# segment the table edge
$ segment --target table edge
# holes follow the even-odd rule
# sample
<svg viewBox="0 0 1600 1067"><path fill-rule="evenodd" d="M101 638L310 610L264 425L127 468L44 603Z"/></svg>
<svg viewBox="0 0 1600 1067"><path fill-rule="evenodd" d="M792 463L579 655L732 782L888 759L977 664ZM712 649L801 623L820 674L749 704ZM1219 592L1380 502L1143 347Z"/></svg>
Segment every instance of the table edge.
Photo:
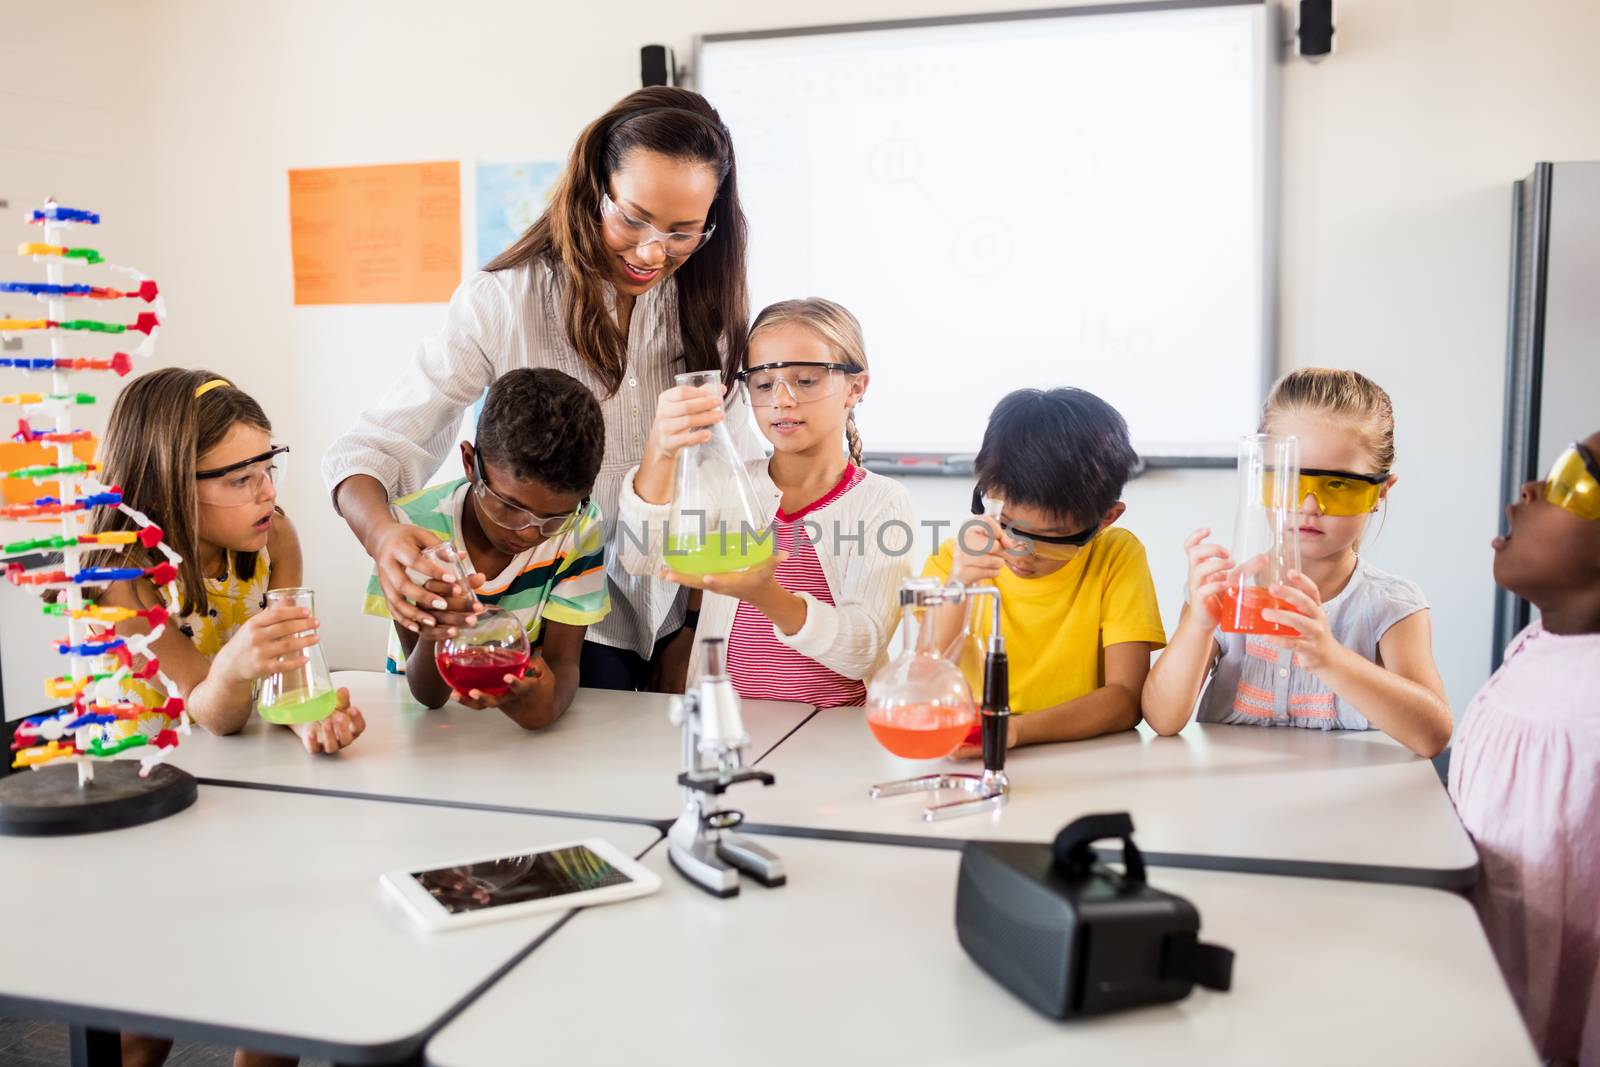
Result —
<svg viewBox="0 0 1600 1067"><path fill-rule="evenodd" d="M456 1018L572 920L584 908L572 908L520 948L415 1033L373 1044L347 1043L186 1019L180 1016L151 1014L0 993L0 1015L48 1019L91 1029L134 1032L246 1048L258 1051L358 1065L381 1065L416 1061L431 1038ZM605 820L651 826L658 834L634 858L641 858L666 839L663 825L615 818ZM281 789L245 784L244 788L328 795L345 795L298 788ZM509 809L510 814L557 814ZM359 793L349 799L376 799ZM482 811L482 806L451 805Z"/></svg>
<svg viewBox="0 0 1600 1067"><path fill-rule="evenodd" d="M435 1018L412 1034L372 1044L343 1042L186 1019L182 1017L110 1009L0 993L0 1014L51 1020L97 1030L139 1033L249 1049L268 1053L360 1065L380 1065L411 1061L437 1032L444 1028L571 920L581 909L570 909L532 941L522 947Z"/></svg>
<svg viewBox="0 0 1600 1067"><path fill-rule="evenodd" d="M1477 861L1462 868L1433 868L1319 861L1140 850L1147 864L1153 866L1392 885L1423 887L1460 893L1476 885L1481 867ZM960 851L969 839L830 829L746 821L740 828L742 832L771 836L820 839L872 844ZM1121 848L1096 848L1097 857L1103 861L1121 862ZM1035 843L992 839L996 843L1020 844Z"/></svg>
<svg viewBox="0 0 1600 1067"><path fill-rule="evenodd" d="M676 816L660 818L606 814L568 809L552 809L474 801L453 800L382 793L258 782L239 779L200 777L196 781L203 786L356 800L507 814L565 818L646 826L664 833Z"/></svg>

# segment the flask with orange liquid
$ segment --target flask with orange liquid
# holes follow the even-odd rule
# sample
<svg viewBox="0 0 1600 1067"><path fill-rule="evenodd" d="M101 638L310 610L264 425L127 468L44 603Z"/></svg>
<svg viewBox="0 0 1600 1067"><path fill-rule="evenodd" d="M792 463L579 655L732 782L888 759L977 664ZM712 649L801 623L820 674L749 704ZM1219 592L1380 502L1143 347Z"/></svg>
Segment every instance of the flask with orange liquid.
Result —
<svg viewBox="0 0 1600 1067"><path fill-rule="evenodd" d="M1209 598L1208 604L1224 632L1277 636L1298 636L1293 628L1264 620L1261 613L1266 609L1293 610L1292 606L1269 593L1271 586L1286 583L1289 573L1300 568L1299 533L1299 459L1297 438L1253 433L1240 438L1238 462L1238 499L1232 547L1233 568L1226 590Z"/></svg>
<svg viewBox="0 0 1600 1067"><path fill-rule="evenodd" d="M951 754L966 738L976 723L983 754L982 773L937 772L871 786L869 797L884 798L921 793L956 793L958 798L926 806L921 817L928 821L999 809L1008 801L1009 785L1004 767L1010 714L1008 659L1001 627L999 591L991 585L940 584L936 579L916 578L903 582L900 594L908 649L875 677L867 696L867 722L881 745L901 757L925 759ZM958 652L970 627L963 628L963 637L942 647L936 633L934 613L942 610L969 612L975 599L991 601L991 629L984 658L982 707L974 705L970 687L951 655Z"/></svg>
<svg viewBox="0 0 1600 1067"><path fill-rule="evenodd" d="M902 632L906 650L874 678L867 697L867 724L880 744L892 754L911 759L931 759L946 756L960 744L977 721L977 708L966 680L938 641L928 597L941 586L936 579L908 579L902 592Z"/></svg>

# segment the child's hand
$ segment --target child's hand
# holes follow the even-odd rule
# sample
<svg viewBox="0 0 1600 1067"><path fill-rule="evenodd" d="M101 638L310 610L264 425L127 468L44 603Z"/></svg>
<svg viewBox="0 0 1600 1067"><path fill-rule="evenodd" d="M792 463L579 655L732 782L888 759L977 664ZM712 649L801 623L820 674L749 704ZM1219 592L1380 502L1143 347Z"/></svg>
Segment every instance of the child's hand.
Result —
<svg viewBox="0 0 1600 1067"><path fill-rule="evenodd" d="M1288 583L1270 586L1269 593L1292 606L1294 610L1265 609L1261 613L1262 620L1291 627L1298 632L1298 637L1278 636L1271 639L1294 650L1294 659L1299 666L1314 672L1329 664L1343 647L1333 635L1315 583L1300 571L1290 571Z"/></svg>
<svg viewBox="0 0 1600 1067"><path fill-rule="evenodd" d="M1223 621L1216 616L1211 598L1226 590L1234 564L1227 550L1221 546L1204 540L1211 534L1210 528L1200 528L1191 533L1185 542L1187 559L1188 611L1182 619L1204 625L1211 631Z"/></svg>
<svg viewBox="0 0 1600 1067"><path fill-rule="evenodd" d="M660 578L688 587L717 593L755 604L760 603L764 596L779 588L775 575L776 568L789 557L788 551L778 550L761 563L741 571L703 575L681 574L665 566L657 573Z"/></svg>
<svg viewBox="0 0 1600 1067"><path fill-rule="evenodd" d="M984 515L975 517L958 530L954 545L951 580L966 585L997 578L1004 567L1005 553L1010 544L996 517Z"/></svg>
<svg viewBox="0 0 1600 1067"><path fill-rule="evenodd" d="M302 741L309 754L333 753L348 746L365 731L365 721L361 712L350 705L348 690L340 687L337 691L335 710L326 718L320 721L292 724L291 728Z"/></svg>
<svg viewBox="0 0 1600 1067"><path fill-rule="evenodd" d="M953 759L981 759L983 755L981 740L981 723L968 733L968 737L947 757ZM1018 724L1016 715L1008 716L1006 743L1007 751L1017 746Z"/></svg>
<svg viewBox="0 0 1600 1067"><path fill-rule="evenodd" d="M309 660L304 650L318 643L317 629L320 625L308 609L281 604L251 617L213 659L211 671L220 672L220 677L237 682L249 682L304 665Z"/></svg>
<svg viewBox="0 0 1600 1067"><path fill-rule="evenodd" d="M477 709L499 708L523 725L534 727L545 725L554 719L555 675L539 653L535 653L521 679L509 674L505 676L508 686L507 692L500 694L488 694L474 688L465 693L453 691L452 696L466 707Z"/></svg>
<svg viewBox="0 0 1600 1067"><path fill-rule="evenodd" d="M710 427L725 420L722 397L725 388L677 386L660 395L655 419L646 444L646 451L661 460L670 461L684 448L709 441L711 437Z"/></svg>

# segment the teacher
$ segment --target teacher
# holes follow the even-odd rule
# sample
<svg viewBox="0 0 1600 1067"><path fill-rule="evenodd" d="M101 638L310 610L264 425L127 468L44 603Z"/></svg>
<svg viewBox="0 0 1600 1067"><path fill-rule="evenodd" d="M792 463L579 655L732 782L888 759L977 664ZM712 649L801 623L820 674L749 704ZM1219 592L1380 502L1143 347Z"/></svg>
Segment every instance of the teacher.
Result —
<svg viewBox="0 0 1600 1067"><path fill-rule="evenodd" d="M628 95L581 133L545 213L513 245L456 289L443 330L421 343L416 361L391 390L329 449L322 470L336 506L373 560L391 617L425 638L438 639L461 618L416 607L435 598L408 578L406 568L430 572L420 553L438 541L432 533L397 520L389 501L423 488L455 443L461 415L497 377L519 367L554 367L586 384L601 402L607 436L594 496L613 538L621 478L640 461L659 395L671 387L674 373L742 365L748 317L744 217L739 203L732 141L717 112L697 92L654 86ZM679 685L694 635L685 624L687 591L656 579L628 576L607 552L610 613L586 633L579 665L584 687L645 689L654 674L666 685Z"/></svg>

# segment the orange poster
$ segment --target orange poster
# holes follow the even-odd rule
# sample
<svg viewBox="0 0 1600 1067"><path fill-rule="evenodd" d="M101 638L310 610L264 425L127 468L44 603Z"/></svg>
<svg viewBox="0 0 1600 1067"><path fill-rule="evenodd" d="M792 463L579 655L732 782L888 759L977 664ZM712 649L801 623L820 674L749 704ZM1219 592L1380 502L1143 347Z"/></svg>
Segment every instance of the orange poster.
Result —
<svg viewBox="0 0 1600 1067"><path fill-rule="evenodd" d="M290 170L289 175L292 256L296 305L447 302L462 278L459 162Z"/></svg>
<svg viewBox="0 0 1600 1067"><path fill-rule="evenodd" d="M54 466L59 462L55 445L40 443L21 443L0 439L0 470L11 470L28 466ZM45 496L59 496L60 487L58 482L35 482L24 479L0 479L0 504L25 504ZM74 442L72 446L73 455L78 462L93 462L97 443L91 440ZM52 517L49 521L59 523L59 519Z"/></svg>

